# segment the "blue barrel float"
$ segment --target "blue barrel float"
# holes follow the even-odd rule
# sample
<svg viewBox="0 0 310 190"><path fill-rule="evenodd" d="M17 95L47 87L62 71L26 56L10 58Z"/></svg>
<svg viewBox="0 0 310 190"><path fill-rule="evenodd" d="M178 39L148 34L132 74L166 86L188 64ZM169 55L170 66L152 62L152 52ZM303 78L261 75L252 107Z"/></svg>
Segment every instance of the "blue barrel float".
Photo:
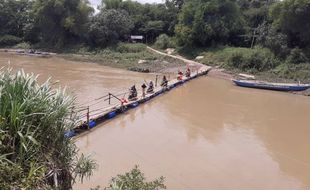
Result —
<svg viewBox="0 0 310 190"><path fill-rule="evenodd" d="M135 102L130 104L129 103L128 107L133 108L137 107L139 104L138 102Z"/></svg>
<svg viewBox="0 0 310 190"><path fill-rule="evenodd" d="M110 119L114 118L117 114L116 111L112 111L107 114L107 118Z"/></svg>
<svg viewBox="0 0 310 190"><path fill-rule="evenodd" d="M88 125L90 129L95 127L96 126L96 122L92 120L90 122L89 120L89 125Z"/></svg>
<svg viewBox="0 0 310 190"><path fill-rule="evenodd" d="M71 130L69 131L65 131L64 136L67 138L71 138L75 136L76 135L75 131Z"/></svg>

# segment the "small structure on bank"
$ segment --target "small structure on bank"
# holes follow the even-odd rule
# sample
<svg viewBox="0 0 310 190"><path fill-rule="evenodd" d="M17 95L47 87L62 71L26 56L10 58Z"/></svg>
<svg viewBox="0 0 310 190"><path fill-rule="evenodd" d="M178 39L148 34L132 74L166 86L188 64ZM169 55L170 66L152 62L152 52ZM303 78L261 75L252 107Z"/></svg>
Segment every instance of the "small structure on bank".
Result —
<svg viewBox="0 0 310 190"><path fill-rule="evenodd" d="M130 41L130 42L134 43L138 42L142 43L144 39L144 36L140 35L131 35L129 39Z"/></svg>

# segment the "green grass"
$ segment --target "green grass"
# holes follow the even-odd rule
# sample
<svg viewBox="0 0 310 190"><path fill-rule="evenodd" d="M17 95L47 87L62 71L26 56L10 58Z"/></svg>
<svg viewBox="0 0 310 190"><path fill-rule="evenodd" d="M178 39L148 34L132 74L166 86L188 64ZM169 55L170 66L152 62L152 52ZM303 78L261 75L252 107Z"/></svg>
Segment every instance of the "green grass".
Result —
<svg viewBox="0 0 310 190"><path fill-rule="evenodd" d="M70 58L70 57L79 59L83 60L87 60L99 62L104 63L102 64L109 63L113 63L123 61L125 62L130 61L135 61L141 59L150 60L154 60L160 57L156 55L151 53L146 49L146 45L142 44L131 44L119 43L119 44L105 48L101 48L91 49L84 46L72 48L61 53L64 57Z"/></svg>
<svg viewBox="0 0 310 190"><path fill-rule="evenodd" d="M127 43L119 43L119 44L102 49L90 49L86 47L75 48L70 50L64 53L58 55L66 59L77 61L93 62L108 66L136 71L145 72L156 72L167 67L172 67L183 63L172 58L157 54L148 50L147 49L145 44L135 43L137 44ZM146 60L146 63L142 64L138 64L139 60ZM168 62L170 64L164 64Z"/></svg>
<svg viewBox="0 0 310 190"><path fill-rule="evenodd" d="M286 61L276 57L269 49L264 48L256 47L252 49L239 47L219 46L220 47L206 48L196 48L178 49L178 52L182 55L189 58L193 59L197 56L204 56L203 60L199 60L201 63L212 66L218 66L225 69L229 72L234 73L238 73L242 72L251 74L255 74L259 78L264 80L275 81L300 81L310 83L310 63L303 63L297 64L289 63Z"/></svg>

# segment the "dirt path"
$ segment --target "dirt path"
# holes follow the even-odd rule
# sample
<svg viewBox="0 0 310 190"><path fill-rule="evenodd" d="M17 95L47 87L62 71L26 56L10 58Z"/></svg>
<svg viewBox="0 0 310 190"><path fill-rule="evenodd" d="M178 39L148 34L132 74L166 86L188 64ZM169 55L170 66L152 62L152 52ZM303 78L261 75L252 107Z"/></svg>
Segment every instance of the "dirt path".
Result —
<svg viewBox="0 0 310 190"><path fill-rule="evenodd" d="M162 55L171 57L182 61L186 63L187 64L189 64L189 66L206 66L198 62L191 60L185 58L179 55L172 55L165 53L162 52L152 48L148 46L147 47L148 49L154 52Z"/></svg>

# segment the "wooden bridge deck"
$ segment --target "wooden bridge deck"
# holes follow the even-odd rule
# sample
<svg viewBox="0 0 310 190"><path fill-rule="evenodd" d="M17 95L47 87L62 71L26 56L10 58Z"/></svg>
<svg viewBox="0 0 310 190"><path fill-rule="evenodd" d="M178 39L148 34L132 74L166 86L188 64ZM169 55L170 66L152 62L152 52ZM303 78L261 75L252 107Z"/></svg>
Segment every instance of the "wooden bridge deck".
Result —
<svg viewBox="0 0 310 190"><path fill-rule="evenodd" d="M196 73L192 73L190 77L184 77L183 80L179 80L175 79L169 81L168 83L168 87L167 88L163 88L160 86L154 87L154 93L150 94L146 94L143 98L142 93L143 92L138 92L138 97L137 99L133 101L129 101L126 103L122 105L121 104L109 107L105 109L97 116L93 118L90 118L82 124L78 126L72 130L65 133L65 136L69 138L76 136L86 131L88 131L100 124L115 117L115 116L125 112L128 110L136 107L143 103L144 103L164 93L169 91L178 86L196 78L207 74L212 68L213 67L206 66L202 66Z"/></svg>

